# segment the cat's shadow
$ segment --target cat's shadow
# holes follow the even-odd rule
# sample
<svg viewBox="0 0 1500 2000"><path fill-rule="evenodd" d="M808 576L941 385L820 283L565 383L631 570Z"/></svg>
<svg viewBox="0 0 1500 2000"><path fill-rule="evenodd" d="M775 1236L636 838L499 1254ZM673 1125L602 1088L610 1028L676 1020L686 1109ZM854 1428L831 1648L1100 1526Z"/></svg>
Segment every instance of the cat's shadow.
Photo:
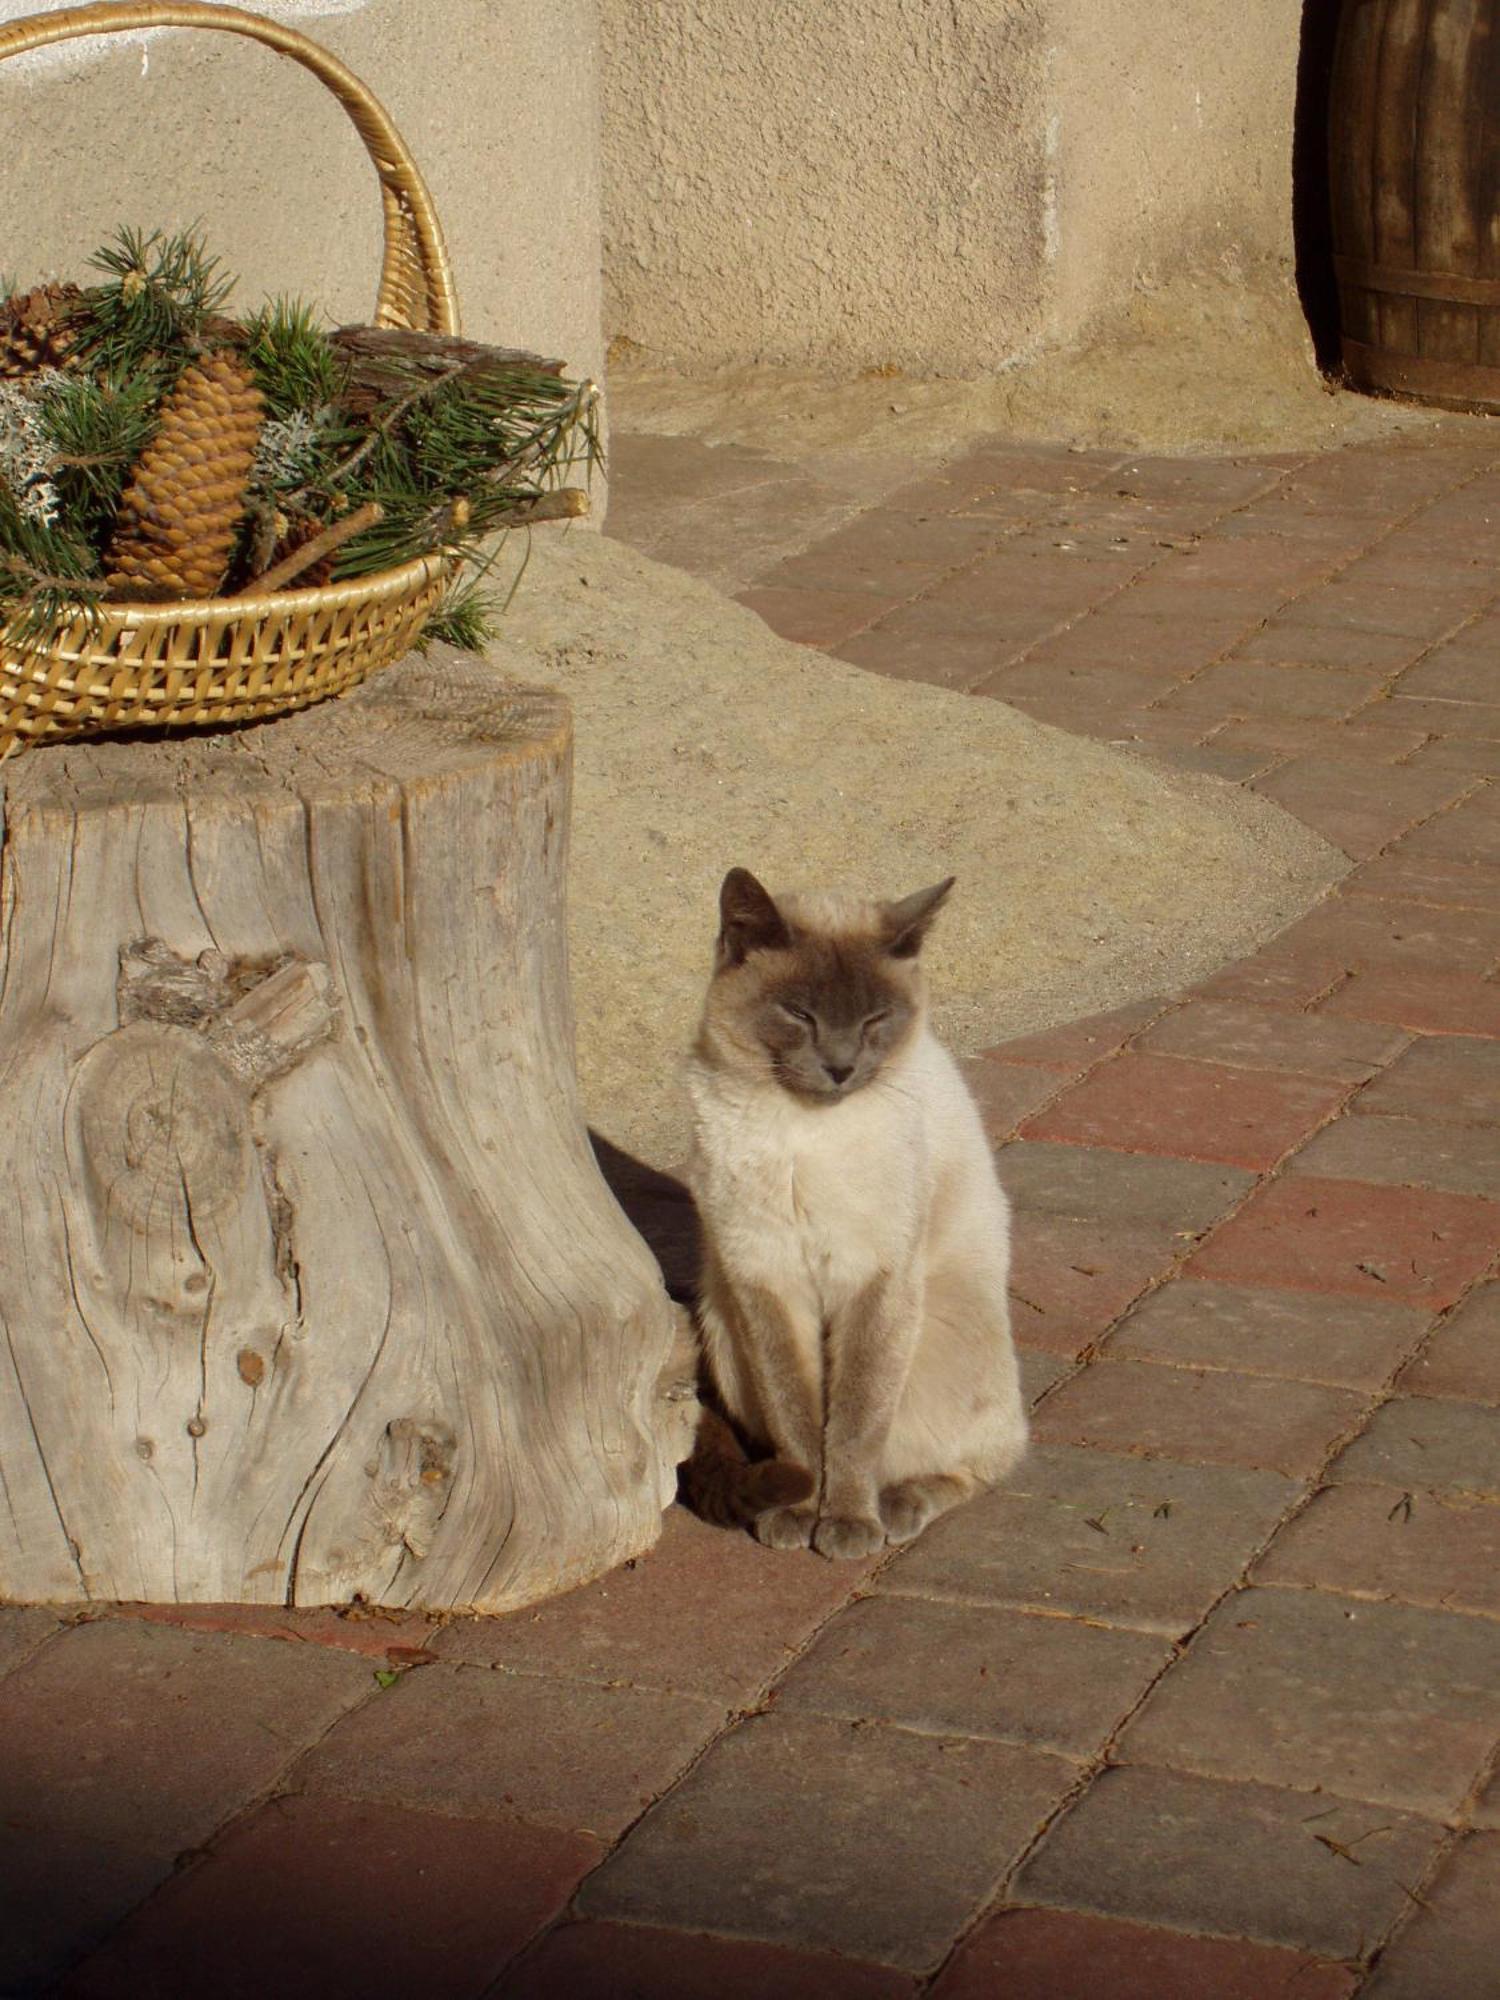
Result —
<svg viewBox="0 0 1500 2000"><path fill-rule="evenodd" d="M695 1296L700 1249L700 1228L694 1200L687 1186L672 1175L639 1160L592 1129L588 1134L600 1172L632 1225L656 1257L669 1295L681 1304L692 1305Z"/></svg>

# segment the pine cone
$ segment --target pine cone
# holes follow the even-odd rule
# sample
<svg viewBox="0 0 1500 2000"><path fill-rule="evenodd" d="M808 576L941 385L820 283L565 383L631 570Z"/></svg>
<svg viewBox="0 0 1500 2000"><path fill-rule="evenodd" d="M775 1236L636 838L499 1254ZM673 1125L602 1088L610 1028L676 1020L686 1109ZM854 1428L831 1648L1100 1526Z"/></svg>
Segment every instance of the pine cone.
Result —
<svg viewBox="0 0 1500 2000"><path fill-rule="evenodd" d="M208 598L216 594L232 555L237 527L243 513L262 416L262 399L248 367L236 355L219 351L188 367L162 404L157 435L139 458L121 501L114 536L105 556L107 590L112 597L151 600Z"/></svg>
<svg viewBox="0 0 1500 2000"><path fill-rule="evenodd" d="M83 297L79 287L69 284L46 284L0 302L0 378L19 378L43 368L75 365L78 357L73 352L77 337L68 323L72 308Z"/></svg>

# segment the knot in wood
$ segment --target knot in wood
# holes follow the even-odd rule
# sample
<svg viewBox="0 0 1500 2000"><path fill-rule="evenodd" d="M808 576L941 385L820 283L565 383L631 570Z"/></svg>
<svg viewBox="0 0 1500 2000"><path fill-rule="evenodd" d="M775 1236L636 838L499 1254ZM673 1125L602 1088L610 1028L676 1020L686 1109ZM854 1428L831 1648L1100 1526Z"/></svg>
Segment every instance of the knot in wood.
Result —
<svg viewBox="0 0 1500 2000"><path fill-rule="evenodd" d="M76 1085L79 1133L101 1227L119 1218L139 1234L148 1235L186 1224L193 1235L227 1216L240 1202L253 1164L247 1100L197 1034L187 1029L140 1021L95 1043L80 1062Z"/></svg>

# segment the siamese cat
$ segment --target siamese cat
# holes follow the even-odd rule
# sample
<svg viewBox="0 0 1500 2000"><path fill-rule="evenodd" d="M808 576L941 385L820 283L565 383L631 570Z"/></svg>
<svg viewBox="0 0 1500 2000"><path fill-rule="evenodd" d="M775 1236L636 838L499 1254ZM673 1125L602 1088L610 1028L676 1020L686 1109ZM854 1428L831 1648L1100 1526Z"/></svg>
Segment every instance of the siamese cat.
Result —
<svg viewBox="0 0 1500 2000"><path fill-rule="evenodd" d="M718 1424L696 1474L704 1511L747 1522L767 1545L855 1558L913 1538L936 1516L1001 1478L1020 1458L1028 1435L1008 1317L1009 1213L979 1116L954 1060L928 1028L919 952L953 879L894 903L824 895L771 895L746 869L734 868L723 881L715 967L687 1073L695 1133L688 1171L704 1237L699 1309L706 1364L724 1411L763 1460L735 1468Z"/></svg>

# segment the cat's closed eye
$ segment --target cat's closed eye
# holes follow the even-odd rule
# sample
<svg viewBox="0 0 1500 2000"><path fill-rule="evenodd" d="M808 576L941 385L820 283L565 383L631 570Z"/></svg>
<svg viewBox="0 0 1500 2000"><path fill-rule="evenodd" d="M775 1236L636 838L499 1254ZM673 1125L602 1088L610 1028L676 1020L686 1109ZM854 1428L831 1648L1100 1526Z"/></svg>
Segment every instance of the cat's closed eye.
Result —
<svg viewBox="0 0 1500 2000"><path fill-rule="evenodd" d="M861 1024L861 1033L866 1036L890 1019L893 1011L889 1008L884 1008L866 1017Z"/></svg>
<svg viewBox="0 0 1500 2000"><path fill-rule="evenodd" d="M794 1005L782 1001L776 1003L782 1013L798 1023L810 1027L814 1025L814 1017L807 1011Z"/></svg>

